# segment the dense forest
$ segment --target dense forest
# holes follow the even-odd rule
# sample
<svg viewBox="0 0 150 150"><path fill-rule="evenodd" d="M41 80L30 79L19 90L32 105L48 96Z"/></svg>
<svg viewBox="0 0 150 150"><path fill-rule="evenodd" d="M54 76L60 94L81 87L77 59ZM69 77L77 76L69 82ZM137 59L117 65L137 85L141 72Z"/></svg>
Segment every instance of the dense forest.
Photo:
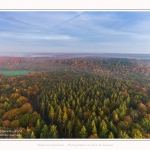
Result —
<svg viewBox="0 0 150 150"><path fill-rule="evenodd" d="M101 58L97 57L69 58L60 59L45 57L23 58L25 57L0 57L0 70L28 70L35 71L25 75L12 76L6 77L2 74L0 74L0 138L101 138L150 138L150 60L131 59L123 58Z"/></svg>

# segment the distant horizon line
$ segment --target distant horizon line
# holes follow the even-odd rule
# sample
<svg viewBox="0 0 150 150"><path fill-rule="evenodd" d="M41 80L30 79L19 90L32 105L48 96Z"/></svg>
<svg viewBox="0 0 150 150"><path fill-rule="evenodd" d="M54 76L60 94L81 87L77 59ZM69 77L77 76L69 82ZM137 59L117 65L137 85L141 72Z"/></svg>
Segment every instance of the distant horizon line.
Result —
<svg viewBox="0 0 150 150"><path fill-rule="evenodd" d="M128 53L122 52L124 53L120 52L1 52L0 56L1 55L6 54L139 54L142 55L140 54L148 55L146 54L150 55L150 53Z"/></svg>

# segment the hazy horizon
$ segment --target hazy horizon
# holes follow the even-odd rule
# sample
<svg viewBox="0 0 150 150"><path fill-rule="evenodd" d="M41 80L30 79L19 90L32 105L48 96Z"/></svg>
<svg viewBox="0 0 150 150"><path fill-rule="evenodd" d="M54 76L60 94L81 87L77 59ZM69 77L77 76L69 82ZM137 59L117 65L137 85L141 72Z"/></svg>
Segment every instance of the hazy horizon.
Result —
<svg viewBox="0 0 150 150"><path fill-rule="evenodd" d="M27 53L28 52L20 53L15 53L11 52L13 53L0 53L0 57L5 59L5 57L18 57L22 58L22 57L26 58L37 57L41 57L45 58L46 57L57 59L76 58L92 57L103 58L122 58L133 59L137 59L150 60L150 54L145 54L129 53L39 53L41 52L37 53L29 53L31 52Z"/></svg>
<svg viewBox="0 0 150 150"><path fill-rule="evenodd" d="M41 11L24 11L15 11L0 11L0 53L111 53L134 54L150 54L150 27L150 12L131 11L131 12L116 11L109 12L111 11L92 11L94 12L88 11L85 12L81 11Z"/></svg>

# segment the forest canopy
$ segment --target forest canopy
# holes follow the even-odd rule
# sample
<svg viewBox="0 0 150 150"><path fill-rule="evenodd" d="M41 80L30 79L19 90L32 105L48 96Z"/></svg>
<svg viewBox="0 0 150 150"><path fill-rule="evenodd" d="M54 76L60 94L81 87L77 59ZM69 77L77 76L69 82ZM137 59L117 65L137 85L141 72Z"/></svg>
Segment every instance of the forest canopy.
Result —
<svg viewBox="0 0 150 150"><path fill-rule="evenodd" d="M4 76L2 71L0 77L0 138L101 138L150 138L150 60L144 60L121 58L103 58L95 57L52 59L54 58L42 57L31 58L17 57L12 57L6 58L0 57L0 70L6 71L23 70L27 70L32 71L28 74L13 76Z"/></svg>

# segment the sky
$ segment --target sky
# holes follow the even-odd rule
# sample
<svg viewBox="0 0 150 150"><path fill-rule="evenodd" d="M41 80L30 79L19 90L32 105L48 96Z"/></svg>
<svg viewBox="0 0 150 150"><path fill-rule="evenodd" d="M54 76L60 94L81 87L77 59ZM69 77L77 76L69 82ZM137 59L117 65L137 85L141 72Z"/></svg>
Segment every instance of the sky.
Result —
<svg viewBox="0 0 150 150"><path fill-rule="evenodd" d="M150 54L150 11L86 11L0 11L0 53L29 53L27 52L36 53L139 53Z"/></svg>

